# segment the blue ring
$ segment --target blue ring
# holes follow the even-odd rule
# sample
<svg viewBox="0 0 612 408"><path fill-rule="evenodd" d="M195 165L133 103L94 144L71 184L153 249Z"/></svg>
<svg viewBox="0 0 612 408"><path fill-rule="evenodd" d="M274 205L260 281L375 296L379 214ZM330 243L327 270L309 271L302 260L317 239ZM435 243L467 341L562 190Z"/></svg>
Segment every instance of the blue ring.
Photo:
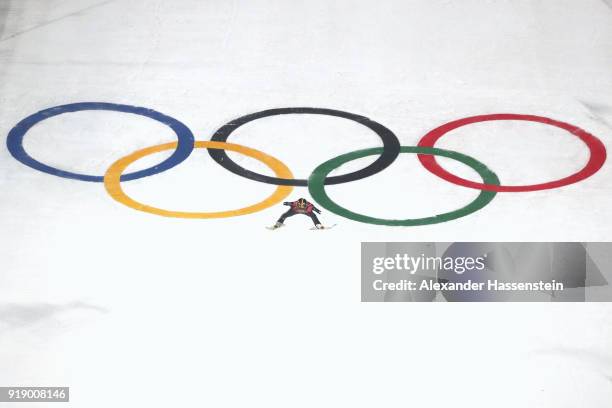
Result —
<svg viewBox="0 0 612 408"><path fill-rule="evenodd" d="M33 114L20 121L9 133L6 141L8 150L14 158L27 166L45 173L61 177L91 182L103 182L104 176L97 176L75 173L51 167L32 158L25 150L23 146L23 139L26 133L35 125L44 120L64 113L91 110L102 110L129 113L147 117L159 122L171 128L175 133L178 139L177 147L173 154L161 163L149 168L122 175L121 181L127 181L142 178L163 172L179 164L189 157L194 147L194 137L190 129L184 124L176 119L151 109L133 106L100 102L80 102L52 107Z"/></svg>

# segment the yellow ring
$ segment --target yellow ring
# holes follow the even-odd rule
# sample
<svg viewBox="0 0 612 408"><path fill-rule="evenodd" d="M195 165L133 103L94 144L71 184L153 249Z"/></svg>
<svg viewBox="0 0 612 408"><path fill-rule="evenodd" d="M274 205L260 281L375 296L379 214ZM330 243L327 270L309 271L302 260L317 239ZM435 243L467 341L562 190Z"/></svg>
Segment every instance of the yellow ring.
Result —
<svg viewBox="0 0 612 408"><path fill-rule="evenodd" d="M122 190L120 180L122 174L130 164L146 156L159 152L177 148L177 142L171 142L142 149L118 160L109 167L104 177L104 184L107 191L112 198L120 203L137 210L168 217L187 218L222 218L231 217L253 213L266 209L280 202L290 194L293 189L293 186L278 186L272 195L260 202L250 206L234 210L215 212L194 212L172 211L153 207L136 201L131 198ZM260 151L236 144L212 141L195 141L194 148L208 148L228 150L240 153L260 161L273 170L278 178L292 179L293 175L289 168L279 160Z"/></svg>

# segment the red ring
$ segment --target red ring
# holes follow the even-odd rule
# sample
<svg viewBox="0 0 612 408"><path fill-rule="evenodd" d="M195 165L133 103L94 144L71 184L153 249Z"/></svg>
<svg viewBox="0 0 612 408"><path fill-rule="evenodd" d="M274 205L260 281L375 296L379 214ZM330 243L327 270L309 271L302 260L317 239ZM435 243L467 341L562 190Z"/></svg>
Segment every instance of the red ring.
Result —
<svg viewBox="0 0 612 408"><path fill-rule="evenodd" d="M469 117L447 123L429 132L419 141L418 146L425 147L433 147L438 140L447 133L462 126L480 122L500 120L519 120L542 123L558 127L567 131L576 136L586 144L590 152L589 161L581 170L567 177L553 181L539 184L510 186L485 184L467 180L449 173L439 165L434 155L418 155L420 161L427 170L441 178L455 184L480 190L500 192L520 192L537 191L556 188L572 184L583 180L594 174L603 166L607 155L605 146L600 139L582 129L570 124L539 116L515 114L491 114Z"/></svg>

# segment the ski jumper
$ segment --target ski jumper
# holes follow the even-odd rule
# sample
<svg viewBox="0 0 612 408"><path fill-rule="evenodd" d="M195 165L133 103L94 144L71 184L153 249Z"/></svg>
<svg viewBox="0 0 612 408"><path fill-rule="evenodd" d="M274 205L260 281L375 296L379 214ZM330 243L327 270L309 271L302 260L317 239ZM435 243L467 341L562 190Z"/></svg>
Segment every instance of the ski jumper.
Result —
<svg viewBox="0 0 612 408"><path fill-rule="evenodd" d="M321 224L315 213L320 213L320 210L311 203L304 199L300 199L293 202L284 202L283 205L290 206L290 209L280 216L277 222L283 224L286 218L293 216L297 214L303 214L311 218L311 219L316 226Z"/></svg>

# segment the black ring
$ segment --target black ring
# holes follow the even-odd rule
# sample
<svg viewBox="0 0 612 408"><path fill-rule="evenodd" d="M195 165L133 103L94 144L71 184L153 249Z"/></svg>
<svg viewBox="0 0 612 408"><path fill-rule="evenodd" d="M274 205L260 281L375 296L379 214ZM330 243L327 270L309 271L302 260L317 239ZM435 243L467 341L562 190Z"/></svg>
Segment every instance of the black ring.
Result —
<svg viewBox="0 0 612 408"><path fill-rule="evenodd" d="M239 127L254 120L266 117L287 114L317 114L340 117L354 121L367 127L376 133L381 139L383 143L383 152L378 159L365 168L351 173L326 178L324 185L338 184L362 179L380 172L390 165L398 156L400 152L400 143L396 135L386 127L366 117L343 111L320 108L298 107L290 107L264 110L243 116L226 124L216 131L210 140L215 141L226 142L230 135ZM298 186L308 186L308 179L284 179L263 175L243 168L230 159L224 150L208 148L211 157L224 168L238 175L257 181L275 185Z"/></svg>

